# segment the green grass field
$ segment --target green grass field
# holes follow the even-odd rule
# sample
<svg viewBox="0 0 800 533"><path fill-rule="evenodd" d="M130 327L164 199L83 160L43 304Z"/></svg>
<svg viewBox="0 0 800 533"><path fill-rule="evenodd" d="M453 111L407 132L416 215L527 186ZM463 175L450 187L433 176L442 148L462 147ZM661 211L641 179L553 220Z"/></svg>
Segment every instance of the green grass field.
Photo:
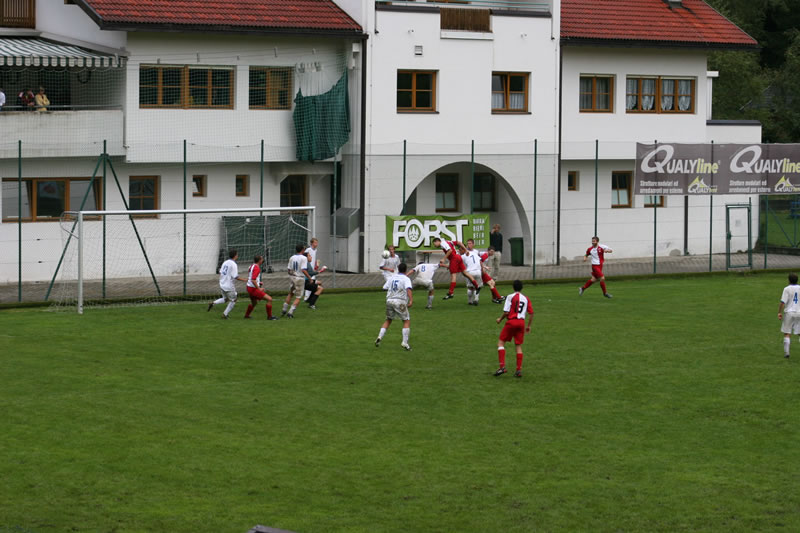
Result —
<svg viewBox="0 0 800 533"><path fill-rule="evenodd" d="M440 290L431 312L424 309L424 292L416 292L412 310L411 353L400 348L400 324L395 322L379 350L372 345L384 316L382 292L323 295L315 312L300 308L294 320L241 320L246 305L240 302L228 322L202 303L132 308L89 309L84 316L33 309L0 311L2 414L0 418L0 532L245 532L257 523L300 532L757 531L800 531L800 408L800 343L794 340L792 360L783 359L777 308L786 275L761 274L608 282L613 300L603 299L597 286L578 297L576 283L527 286L536 314L533 333L526 338L524 378L494 377L499 309L486 293L479 308L468 307L461 286L455 300L442 301Z"/></svg>

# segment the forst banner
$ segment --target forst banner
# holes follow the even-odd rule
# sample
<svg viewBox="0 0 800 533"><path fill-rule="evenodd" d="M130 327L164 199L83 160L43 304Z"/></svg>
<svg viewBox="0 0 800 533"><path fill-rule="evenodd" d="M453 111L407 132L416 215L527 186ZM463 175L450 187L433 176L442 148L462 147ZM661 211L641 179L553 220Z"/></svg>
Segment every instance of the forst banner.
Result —
<svg viewBox="0 0 800 533"><path fill-rule="evenodd" d="M395 246L397 251L431 251L436 250L432 243L433 238L439 237L443 240L456 240L464 242L469 239L474 239L476 249L486 249L489 245L489 214L479 215L460 215L454 216L426 215L386 216L386 239L387 243Z"/></svg>
<svg viewBox="0 0 800 533"><path fill-rule="evenodd" d="M645 195L771 194L800 194L800 144L637 144L634 184L634 194Z"/></svg>

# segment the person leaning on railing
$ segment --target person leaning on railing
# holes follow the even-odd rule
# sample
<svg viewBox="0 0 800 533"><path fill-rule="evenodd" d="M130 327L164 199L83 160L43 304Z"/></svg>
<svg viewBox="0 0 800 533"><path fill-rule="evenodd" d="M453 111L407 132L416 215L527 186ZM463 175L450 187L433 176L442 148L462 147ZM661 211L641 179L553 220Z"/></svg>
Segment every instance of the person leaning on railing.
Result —
<svg viewBox="0 0 800 533"><path fill-rule="evenodd" d="M39 90L35 97L36 112L42 112L47 111L47 106L49 106L50 102L48 98L45 93L45 89L43 87L39 87Z"/></svg>

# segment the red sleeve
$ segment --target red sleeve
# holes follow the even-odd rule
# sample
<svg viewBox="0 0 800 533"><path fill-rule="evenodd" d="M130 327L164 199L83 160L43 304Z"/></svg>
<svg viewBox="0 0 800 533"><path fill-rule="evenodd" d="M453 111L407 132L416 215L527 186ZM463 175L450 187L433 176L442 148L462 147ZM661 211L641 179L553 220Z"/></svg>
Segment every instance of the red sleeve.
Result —
<svg viewBox="0 0 800 533"><path fill-rule="evenodd" d="M585 254L586 256L590 255L591 251L591 247L587 248L587 250Z"/></svg>
<svg viewBox="0 0 800 533"><path fill-rule="evenodd" d="M527 306L527 311L529 315L533 316L534 313L530 299L528 299Z"/></svg>
<svg viewBox="0 0 800 533"><path fill-rule="evenodd" d="M481 262L485 262L488 258L489 257L487 252L484 252L484 253L480 255L480 258Z"/></svg>
<svg viewBox="0 0 800 533"><path fill-rule="evenodd" d="M255 281L257 280L260 273L260 268L257 264L253 264L251 268L250 274L250 278L251 280Z"/></svg>

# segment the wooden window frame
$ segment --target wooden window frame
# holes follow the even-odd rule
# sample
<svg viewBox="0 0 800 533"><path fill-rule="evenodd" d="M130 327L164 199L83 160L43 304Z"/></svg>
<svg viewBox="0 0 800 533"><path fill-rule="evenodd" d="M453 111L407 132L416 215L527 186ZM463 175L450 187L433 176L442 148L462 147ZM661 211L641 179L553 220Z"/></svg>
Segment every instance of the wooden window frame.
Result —
<svg viewBox="0 0 800 533"><path fill-rule="evenodd" d="M614 99L615 79L613 75L580 75L579 78L579 111L583 113L614 113ZM608 93L609 105L608 109L597 107L597 98L599 94L597 90L597 79L607 79L609 82L609 91ZM592 88L590 93L582 92L580 85L580 79L592 79ZM591 108L581 108L581 97L585 94L591 94L592 106Z"/></svg>
<svg viewBox="0 0 800 533"><path fill-rule="evenodd" d="M39 177L35 178L23 178L23 194L27 193L30 216L26 217L19 216L15 217L8 216L4 209L2 221L4 223L23 221L21 222L56 222L60 221L60 217L37 216L38 204L38 189L37 184L40 182L64 182L64 196L63 201L64 207L63 211L78 210L80 205L70 206L70 187L72 182L87 182L92 179L89 177ZM88 206L87 210L102 210L102 183L99 178L94 178L93 185L95 201L93 206ZM19 180L16 178L4 178L1 183L8 183L17 184ZM26 183L30 183L30 188L26 187ZM95 220L98 217L90 217Z"/></svg>
<svg viewBox="0 0 800 533"><path fill-rule="evenodd" d="M140 73L139 86L139 109L234 109L236 71L234 67L222 66L174 65L160 65L142 64L139 68ZM164 104L163 100L165 87L163 77L164 71L169 69L181 69L180 81L178 86L171 85L166 87L180 87L180 98L178 104ZM230 83L227 87L228 91L228 104L218 105L213 104L213 100L215 89L225 88L225 86L214 86L213 71L223 70L230 73ZM190 86L190 71L200 71L207 70L207 85ZM157 94L155 104L143 104L141 98L142 88L156 88ZM141 72L146 69L154 69L157 73L157 79L155 85L143 84L141 78ZM193 104L192 89L201 89L205 87L207 91L206 97L207 104Z"/></svg>
<svg viewBox="0 0 800 533"><path fill-rule="evenodd" d="M235 176L235 197L250 197L250 176L246 174L239 174ZM243 184L241 192L238 189L238 184L241 180Z"/></svg>
<svg viewBox="0 0 800 533"><path fill-rule="evenodd" d="M503 94L504 108L496 108L492 107L492 113L497 114L527 114L529 107L529 73L519 72L493 72L491 77L499 76L503 78L503 91L496 91L492 90L492 97L495 94ZM511 77L521 77L524 81L524 88L522 92L524 100L524 105L522 109L514 109L510 108L510 98L511 94L519 94L519 92L510 90L511 82Z"/></svg>
<svg viewBox="0 0 800 533"><path fill-rule="evenodd" d="M644 207L647 208L659 207L660 208L664 207L665 203L665 195L645 195L644 203ZM649 202L647 201L653 198L658 198L658 203Z"/></svg>
<svg viewBox="0 0 800 533"><path fill-rule="evenodd" d="M207 175L192 175L192 183L193 187L192 194L193 197L207 197Z"/></svg>
<svg viewBox="0 0 800 533"><path fill-rule="evenodd" d="M567 180L567 191L579 191L580 171L568 171ZM570 179L574 182L570 185Z"/></svg>
<svg viewBox="0 0 800 533"><path fill-rule="evenodd" d="M397 113L435 113L437 110L437 77L438 71L430 70L416 70L400 69L396 71L398 76L402 74L412 74L412 85L411 89L400 89L396 79L396 96L402 91L411 93L411 97L412 107L396 107ZM416 107L416 99L417 93L423 91L431 93L431 107ZM426 89L417 89L417 76L421 74L430 75L432 76L430 92Z"/></svg>
<svg viewBox="0 0 800 533"><path fill-rule="evenodd" d="M153 198L153 210L158 210L160 204L159 200L160 194L160 180L159 176L129 176L128 202L129 210L139 210L142 208L134 208L132 205L132 199L140 199ZM130 190L132 180L153 180L153 197L144 195L132 197ZM133 215L138 218L157 218L157 215Z"/></svg>
<svg viewBox="0 0 800 533"><path fill-rule="evenodd" d="M299 207L308 205L308 176L300 174L287 175L280 183L280 190L279 194L280 198L280 207ZM291 198L295 195L292 192L284 193L283 187L285 183L289 184L287 180L293 180L297 178L302 179L302 185L301 198L302 202L297 205L293 204L284 204L284 198Z"/></svg>
<svg viewBox="0 0 800 533"><path fill-rule="evenodd" d="M294 69L291 67L272 67L250 66L248 76L248 103L250 109L263 110L292 110L292 98L294 82ZM265 83L264 87L254 87L252 76L256 72L265 72ZM272 75L277 73L285 74L287 82L286 86L275 86L270 83L274 81ZM263 91L265 104L259 105L253 103L252 95L255 90ZM281 105L280 100L280 91L286 91L287 95L287 100L285 104Z"/></svg>
<svg viewBox="0 0 800 533"><path fill-rule="evenodd" d="M667 77L655 76L630 76L626 78L626 113L637 114L694 114L696 106L696 80L693 78ZM641 109L642 97L642 84L643 80L655 80L655 85L654 102L653 109L649 110L645 110ZM691 85L691 91L689 95L691 100L690 108L686 110L679 110L677 104L679 81L689 81ZM673 81L673 105L676 109L668 110L662 110L661 101L664 94L662 84L665 81ZM627 109L627 97L630 95L637 95L637 104L635 108L631 109ZM632 93L628 92L627 85L630 80L637 80L637 93Z"/></svg>
<svg viewBox="0 0 800 533"><path fill-rule="evenodd" d="M496 211L497 201L497 177L493 174L489 172L479 172L475 174L475 179L472 186L473 202L473 211L480 212L491 212ZM491 178L491 204L489 207L479 206L475 199L475 195L479 192L474 189L479 184L478 178L479 176L483 177L488 176Z"/></svg>
<svg viewBox="0 0 800 533"><path fill-rule="evenodd" d="M458 173L437 173L435 176L435 212L458 212L460 203L460 177ZM453 191L443 191L442 194L452 192L454 192L455 198L455 204L453 208L443 207L438 207L438 196L440 193L438 190L440 177L450 179L455 178L455 187Z"/></svg>
<svg viewBox="0 0 800 533"><path fill-rule="evenodd" d="M612 204L611 202L611 208L628 208L632 207L632 194L633 171L612 171L611 176ZM615 204L614 199L615 191L624 190L619 187L614 187L614 178L621 175L625 175L627 178L627 203L623 204L619 203Z"/></svg>

